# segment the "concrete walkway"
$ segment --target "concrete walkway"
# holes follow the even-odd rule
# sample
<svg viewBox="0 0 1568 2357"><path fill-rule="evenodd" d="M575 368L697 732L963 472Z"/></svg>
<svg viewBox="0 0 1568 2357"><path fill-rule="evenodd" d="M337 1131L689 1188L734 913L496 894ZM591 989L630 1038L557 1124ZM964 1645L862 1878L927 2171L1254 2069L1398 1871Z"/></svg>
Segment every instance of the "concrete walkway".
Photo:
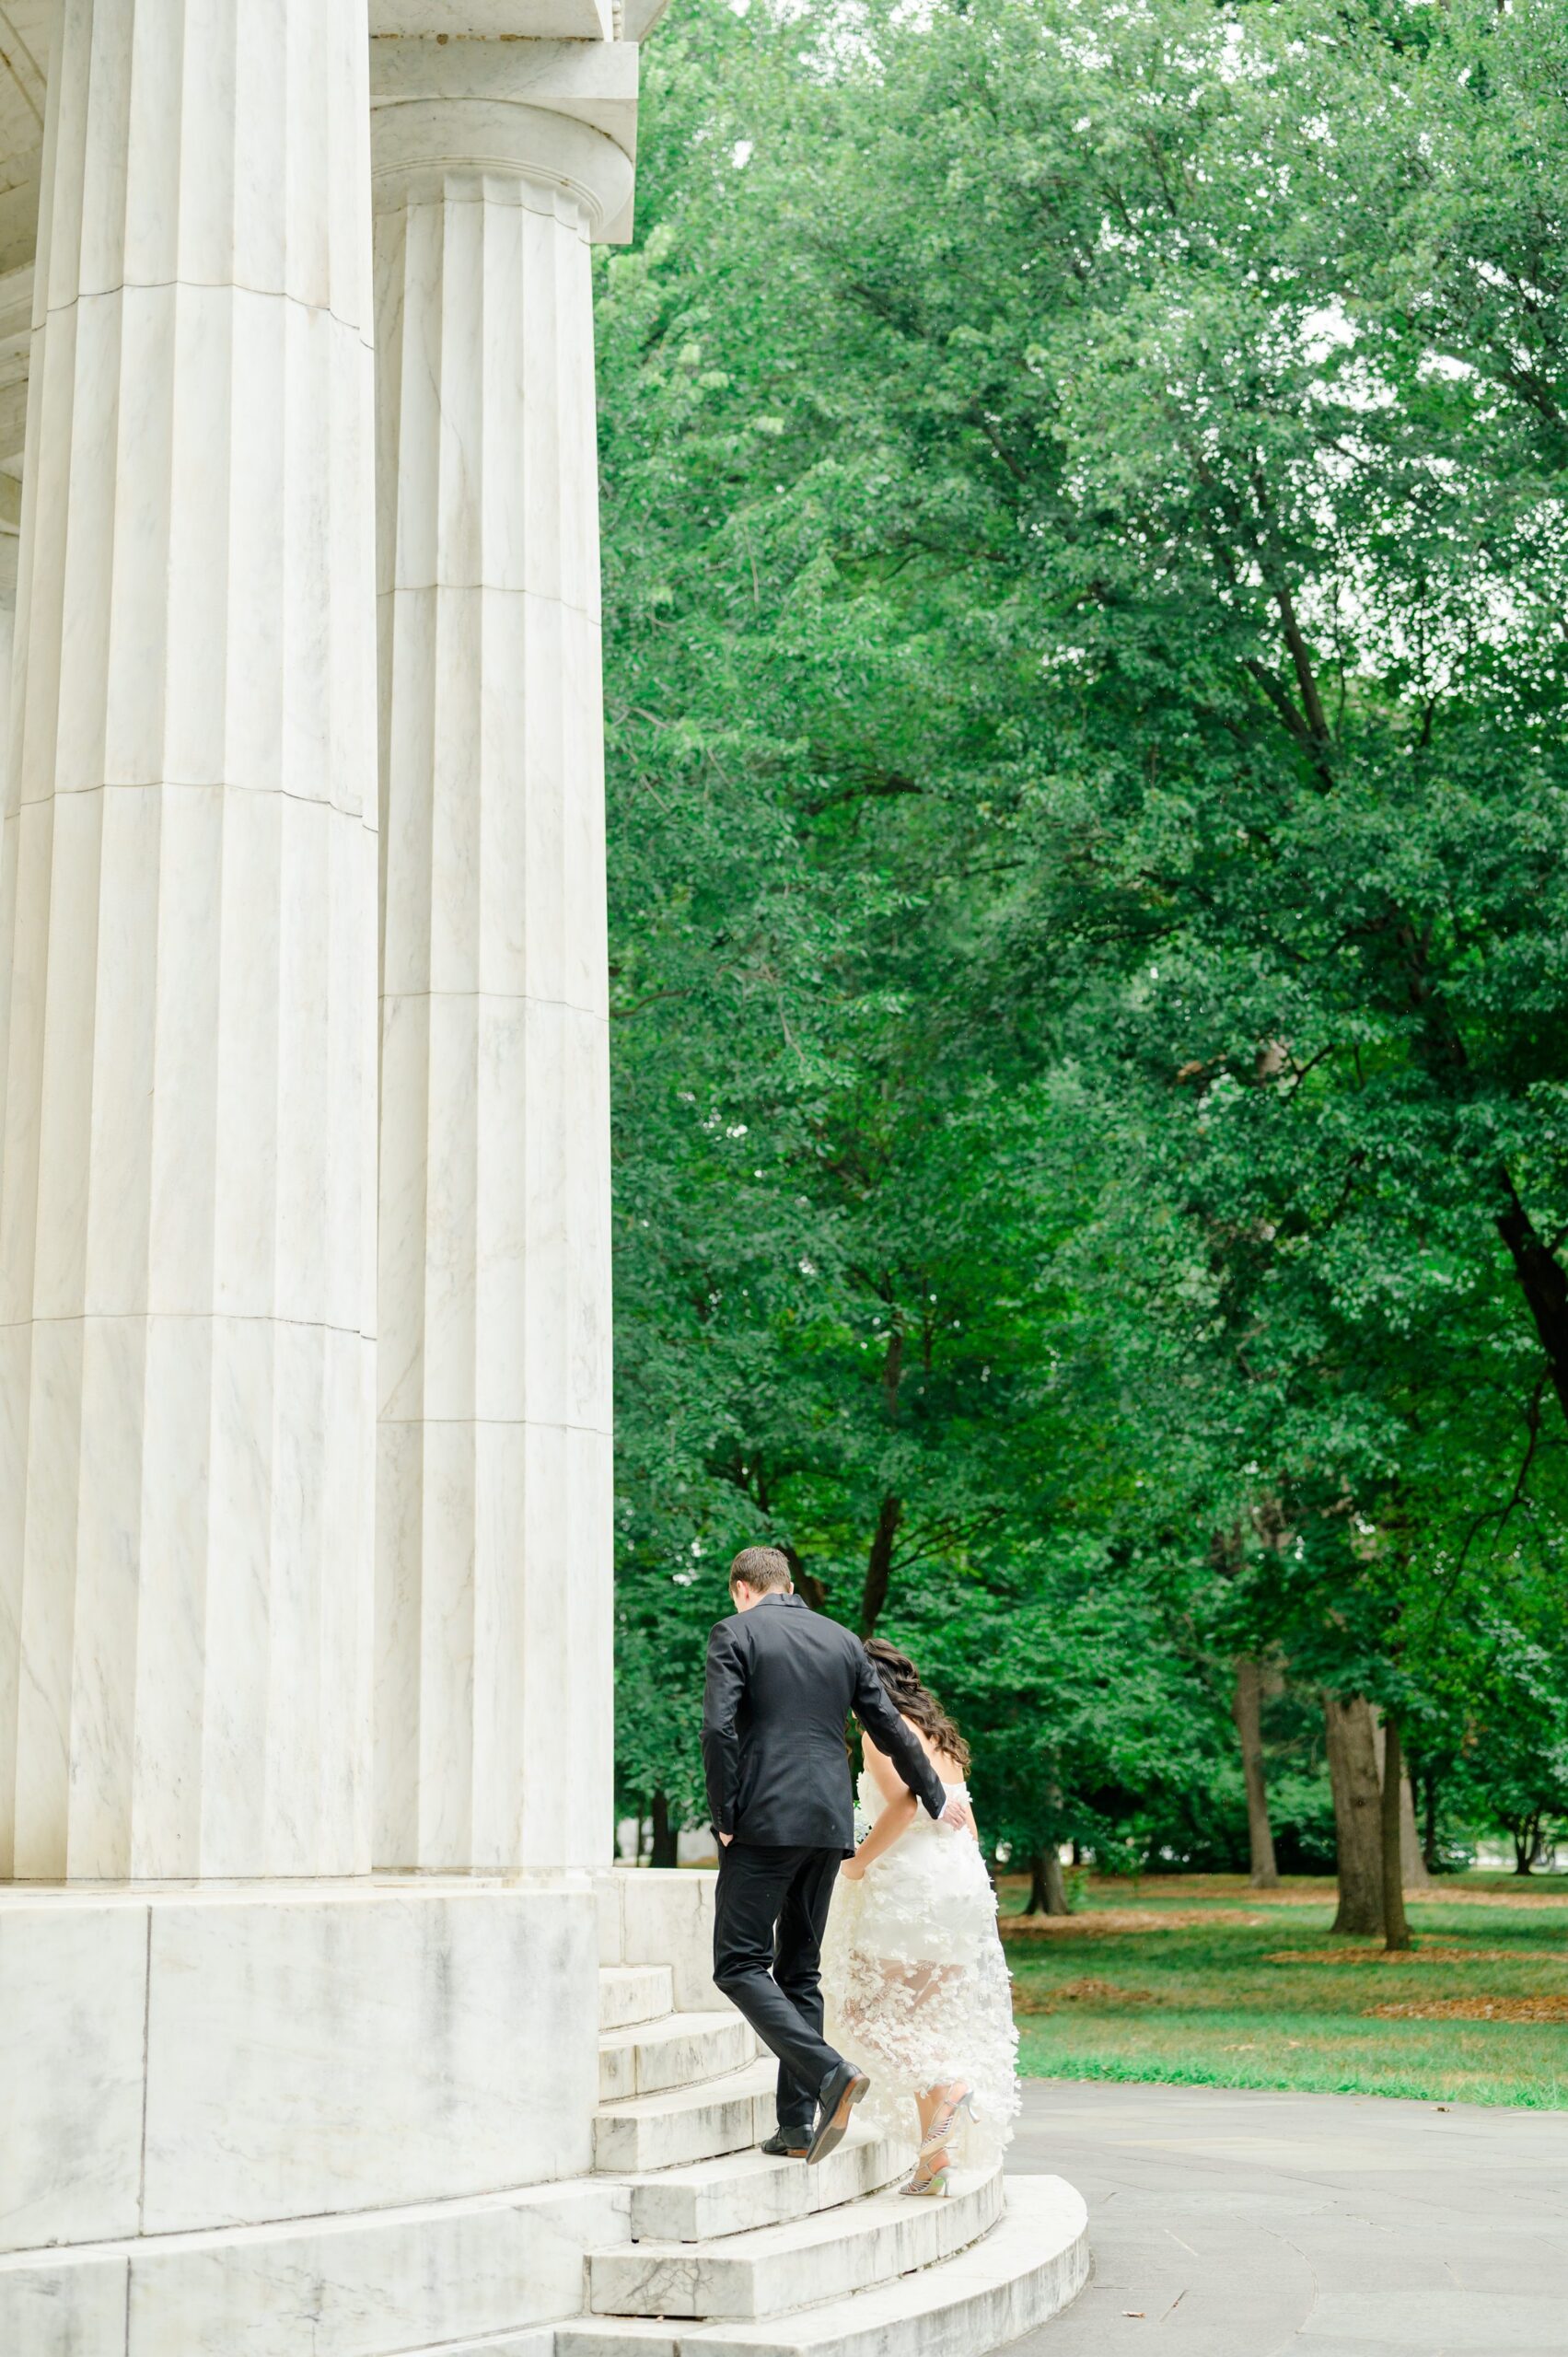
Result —
<svg viewBox="0 0 1568 2357"><path fill-rule="evenodd" d="M1036 2081L1026 2083L1024 2116L1009 2159L1012 2172L1057 2171L1079 2187L1088 2201L1096 2270L1087 2288L1063 2316L1016 2345L1014 2357L1132 2357L1153 2336L1163 2349L1216 2357L1563 2357L1568 2349L1568 2115L1358 2097Z"/></svg>

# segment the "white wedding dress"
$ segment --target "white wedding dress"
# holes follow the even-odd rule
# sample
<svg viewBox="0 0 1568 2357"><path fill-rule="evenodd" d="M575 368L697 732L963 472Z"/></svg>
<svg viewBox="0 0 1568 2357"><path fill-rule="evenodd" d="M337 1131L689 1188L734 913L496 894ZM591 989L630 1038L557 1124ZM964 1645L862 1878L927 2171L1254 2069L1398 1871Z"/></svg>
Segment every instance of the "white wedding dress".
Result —
<svg viewBox="0 0 1568 2357"><path fill-rule="evenodd" d="M935 2085L968 2084L974 2104L950 2144L956 2163L969 2167L1000 2158L1019 2105L1010 1980L997 1928L995 1898L976 1841L967 1831L943 1826L922 1809L902 1836L855 1880L838 1879L821 1954L827 2039L866 2072L872 2084L858 2117L916 2148L921 2140L914 2096ZM874 1778L861 1775L860 1809L874 1820L884 1802ZM946 1789L968 1800L961 1782Z"/></svg>

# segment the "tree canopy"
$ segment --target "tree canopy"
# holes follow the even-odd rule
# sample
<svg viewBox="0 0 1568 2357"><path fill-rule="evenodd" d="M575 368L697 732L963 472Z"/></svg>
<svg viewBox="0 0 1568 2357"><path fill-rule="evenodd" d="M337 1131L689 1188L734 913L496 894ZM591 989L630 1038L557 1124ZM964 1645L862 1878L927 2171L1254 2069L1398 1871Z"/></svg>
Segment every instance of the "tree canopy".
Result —
<svg viewBox="0 0 1568 2357"><path fill-rule="evenodd" d="M1275 1813L1304 1859L1328 1842L1312 1696L1364 1697L1398 1725L1436 1819L1538 1828L1562 1810L1568 1681L1561 1579L1568 1375L1568 759L1562 734L1568 382L1568 10L1551 6L981 0L685 3L645 52L638 243L599 264L616 1144L620 1749L623 1785L696 1816L702 1646L734 1547L771 1538L819 1608L910 1642L972 1734L989 1830L1031 1855L1063 1839L1215 1864L1247 1842L1229 1689L1237 1656L1276 1664Z"/></svg>

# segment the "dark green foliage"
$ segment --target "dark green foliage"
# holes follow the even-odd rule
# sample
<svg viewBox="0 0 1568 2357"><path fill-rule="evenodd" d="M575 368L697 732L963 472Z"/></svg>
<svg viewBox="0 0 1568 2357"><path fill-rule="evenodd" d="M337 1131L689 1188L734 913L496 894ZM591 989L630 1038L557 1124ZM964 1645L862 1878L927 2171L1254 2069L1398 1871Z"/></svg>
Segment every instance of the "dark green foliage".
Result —
<svg viewBox="0 0 1568 2357"><path fill-rule="evenodd" d="M1225 1698L1236 1652L1283 1655L1298 1692L1369 1693L1449 1809L1499 1823L1520 1794L1483 1757L1556 1758L1568 1691L1560 1580L1568 1343L1568 763L1561 726L1568 393L1568 16L1561 6L1115 6L1053 0L772 13L688 0L647 49L639 247L605 263L599 298L616 1065L621 1769L626 1788L693 1808L700 1650L732 1548L764 1534L789 1547L814 1602L912 1643L973 1735L987 1833L1030 1856L1050 1839L1216 1862L1246 1836ZM1321 1768L1297 1747L1275 1751L1286 1847L1322 1854Z"/></svg>

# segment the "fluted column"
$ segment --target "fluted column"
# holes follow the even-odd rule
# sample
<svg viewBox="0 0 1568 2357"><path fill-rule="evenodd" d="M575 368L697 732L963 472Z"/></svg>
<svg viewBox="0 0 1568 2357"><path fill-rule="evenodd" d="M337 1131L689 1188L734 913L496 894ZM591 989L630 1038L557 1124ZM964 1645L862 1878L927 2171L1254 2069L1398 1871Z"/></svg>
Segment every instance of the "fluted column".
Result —
<svg viewBox="0 0 1568 2357"><path fill-rule="evenodd" d="M375 1129L373 434L366 0L65 0L51 70L33 331L0 946L0 1866L26 1877L338 1875L369 1864Z"/></svg>
<svg viewBox="0 0 1568 2357"><path fill-rule="evenodd" d="M627 203L632 167L610 138L561 114L479 98L416 100L379 110L375 124L383 888L381 1195L376 1856L382 1866L512 1869L606 1862L611 1837L611 1498L608 1047L596 448L589 239Z"/></svg>

